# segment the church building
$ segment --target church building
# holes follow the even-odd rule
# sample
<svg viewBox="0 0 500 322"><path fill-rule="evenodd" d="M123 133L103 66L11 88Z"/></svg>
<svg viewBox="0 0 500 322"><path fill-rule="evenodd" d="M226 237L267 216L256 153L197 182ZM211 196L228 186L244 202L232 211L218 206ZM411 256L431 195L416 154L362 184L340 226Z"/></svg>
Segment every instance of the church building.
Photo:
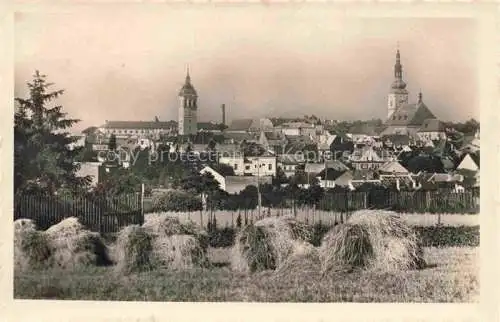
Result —
<svg viewBox="0 0 500 322"><path fill-rule="evenodd" d="M192 84L188 68L186 77L185 82L179 93L179 103L178 126L178 135L193 135L197 133L197 100L198 96L196 90Z"/></svg>
<svg viewBox="0 0 500 322"><path fill-rule="evenodd" d="M380 134L381 136L395 134L405 134L413 137L417 137L417 133L431 120L436 120L435 116L423 101L423 96L421 92L418 95L416 103L408 103L408 91L406 88L407 85L403 79L403 70L400 53L398 48L396 55L396 62L394 68L394 80L391 86L391 90L388 97L387 119L384 125L385 129Z"/></svg>

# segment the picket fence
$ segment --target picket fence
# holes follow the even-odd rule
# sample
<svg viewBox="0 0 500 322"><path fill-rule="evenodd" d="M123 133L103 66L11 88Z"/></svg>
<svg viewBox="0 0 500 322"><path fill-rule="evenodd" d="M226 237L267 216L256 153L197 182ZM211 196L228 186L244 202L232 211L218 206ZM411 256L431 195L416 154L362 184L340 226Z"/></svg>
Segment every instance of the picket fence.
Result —
<svg viewBox="0 0 500 322"><path fill-rule="evenodd" d="M53 225L58 223L68 217L77 217L82 224L92 231L103 233L114 232L118 231L123 227L134 224L142 225L144 221L143 202L141 193L133 193L116 197L74 196L49 196L38 194L27 194L17 197L14 202L14 220L24 218L33 220L36 224L38 228L44 230Z"/></svg>

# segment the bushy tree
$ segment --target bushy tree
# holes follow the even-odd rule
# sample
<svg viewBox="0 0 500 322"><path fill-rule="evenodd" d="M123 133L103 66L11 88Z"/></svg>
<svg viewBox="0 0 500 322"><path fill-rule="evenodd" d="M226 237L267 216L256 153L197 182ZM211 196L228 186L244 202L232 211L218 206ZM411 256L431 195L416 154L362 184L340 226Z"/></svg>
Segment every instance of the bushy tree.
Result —
<svg viewBox="0 0 500 322"><path fill-rule="evenodd" d="M77 177L76 173L80 167L75 162L83 149L79 147L70 149L70 145L79 139L71 135L67 130L80 120L68 118L62 106L50 104L56 99L63 94L63 90L50 91L49 88L54 84L46 82L46 76L36 71L31 82L27 83L29 93L27 98L15 98L16 108L14 119L14 190L16 194L32 189L49 194L53 194L61 188L73 191L87 188L90 181L90 177Z"/></svg>

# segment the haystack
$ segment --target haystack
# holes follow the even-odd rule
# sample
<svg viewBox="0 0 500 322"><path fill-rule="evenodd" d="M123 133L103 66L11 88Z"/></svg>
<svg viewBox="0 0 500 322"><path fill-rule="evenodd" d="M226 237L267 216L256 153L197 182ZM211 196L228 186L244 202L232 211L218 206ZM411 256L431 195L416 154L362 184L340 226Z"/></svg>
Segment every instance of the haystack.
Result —
<svg viewBox="0 0 500 322"><path fill-rule="evenodd" d="M247 226L238 233L231 254L231 266L233 270L241 272L255 272L269 269L273 270L278 268L292 255L299 244L297 241L301 241L306 244L311 239L312 231L311 227L301 223L290 217L269 217L261 220L252 225Z"/></svg>
<svg viewBox="0 0 500 322"><path fill-rule="evenodd" d="M32 220L26 219L19 219L14 222L14 268L21 271L30 269L47 267L50 263L51 251L49 247L48 241L44 233L36 230L36 226Z"/></svg>
<svg viewBox="0 0 500 322"><path fill-rule="evenodd" d="M119 232L115 246L116 268L119 272L130 273L128 272L151 270L154 266L152 237L145 229L138 225L132 225L124 228Z"/></svg>
<svg viewBox="0 0 500 322"><path fill-rule="evenodd" d="M384 271L415 269L422 268L425 264L422 247L415 231L394 213L385 211L359 211L352 214L345 224L336 226L325 235L320 248L320 255L323 273L333 270L348 270L356 268L374 269Z"/></svg>
<svg viewBox="0 0 500 322"><path fill-rule="evenodd" d="M178 270L207 266L208 262L208 259L206 251L195 237L190 235L173 235L171 236L157 236L153 242L153 252L156 262L162 267Z"/></svg>
<svg viewBox="0 0 500 322"><path fill-rule="evenodd" d="M108 250L99 234L88 230L74 217L70 217L65 219L57 224L52 226L45 231L52 254L53 265L62 268L74 268L84 266L98 266L111 264L108 254Z"/></svg>
<svg viewBox="0 0 500 322"><path fill-rule="evenodd" d="M191 221L188 221L181 223L177 217L163 214L149 214L142 226L151 234L155 236L191 235L196 238L202 247L206 249L208 246L208 233L195 223Z"/></svg>
<svg viewBox="0 0 500 322"><path fill-rule="evenodd" d="M153 256L157 265L171 269L186 269L194 267L202 267L208 265L208 259L207 250L209 242L208 234L202 228L191 221L181 223L177 217L159 214L149 215L142 227L152 236Z"/></svg>
<svg viewBox="0 0 500 322"><path fill-rule="evenodd" d="M317 248L310 244L305 242L295 241L294 246L294 250L292 253L275 272L274 277L279 280L283 279L288 280L292 277L298 281L310 279L313 276L319 276L321 269L321 262Z"/></svg>

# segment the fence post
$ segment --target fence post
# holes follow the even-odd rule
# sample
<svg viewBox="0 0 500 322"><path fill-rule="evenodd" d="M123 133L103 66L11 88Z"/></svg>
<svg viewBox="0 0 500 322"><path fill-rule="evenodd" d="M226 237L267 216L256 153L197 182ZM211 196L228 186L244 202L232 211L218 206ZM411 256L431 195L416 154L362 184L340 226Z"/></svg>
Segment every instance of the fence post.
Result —
<svg viewBox="0 0 500 322"><path fill-rule="evenodd" d="M144 222L144 203L145 187L143 182L141 185L140 209L140 217L141 215L140 221L141 226Z"/></svg>

